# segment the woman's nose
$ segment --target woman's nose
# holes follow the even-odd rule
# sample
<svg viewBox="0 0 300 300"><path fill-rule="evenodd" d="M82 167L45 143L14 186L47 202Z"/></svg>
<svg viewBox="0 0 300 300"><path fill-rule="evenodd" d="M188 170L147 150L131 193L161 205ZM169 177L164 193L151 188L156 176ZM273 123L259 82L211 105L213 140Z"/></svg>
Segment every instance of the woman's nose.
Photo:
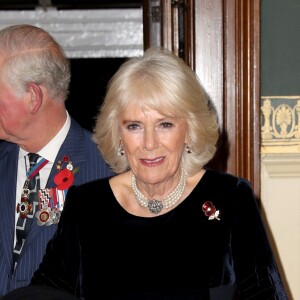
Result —
<svg viewBox="0 0 300 300"><path fill-rule="evenodd" d="M150 151L158 147L159 143L158 137L157 134L154 129L146 129L144 133L144 145L143 145L146 150Z"/></svg>

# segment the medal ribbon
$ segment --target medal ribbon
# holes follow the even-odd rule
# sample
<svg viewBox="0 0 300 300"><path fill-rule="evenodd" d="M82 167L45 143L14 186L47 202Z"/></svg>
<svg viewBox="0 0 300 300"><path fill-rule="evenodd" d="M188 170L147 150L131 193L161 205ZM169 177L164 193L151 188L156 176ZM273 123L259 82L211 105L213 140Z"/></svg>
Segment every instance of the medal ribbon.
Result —
<svg viewBox="0 0 300 300"><path fill-rule="evenodd" d="M29 180L33 178L49 161L44 158L42 158L37 164L28 171L26 175Z"/></svg>
<svg viewBox="0 0 300 300"><path fill-rule="evenodd" d="M27 177L23 186L23 189L21 197L21 203L18 203L17 208L17 212L20 212L22 218L26 218L27 214L31 212L32 208L31 204L28 203L28 198L30 191L29 193L28 187L31 179L38 174L38 173L48 162L49 161L44 158L42 158L39 162L28 171L27 171L26 175Z"/></svg>

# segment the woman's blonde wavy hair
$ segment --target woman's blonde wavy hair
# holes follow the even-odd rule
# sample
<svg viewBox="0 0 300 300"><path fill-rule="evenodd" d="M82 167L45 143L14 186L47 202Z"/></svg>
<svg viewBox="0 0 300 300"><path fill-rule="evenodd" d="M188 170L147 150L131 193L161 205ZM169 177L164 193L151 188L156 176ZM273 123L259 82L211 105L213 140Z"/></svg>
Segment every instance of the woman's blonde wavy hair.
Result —
<svg viewBox="0 0 300 300"><path fill-rule="evenodd" d="M179 57L166 49L158 48L150 48L144 52L144 56L132 58L123 63L119 69L110 80L105 98L97 116L93 136L104 159L115 173L121 173L130 169L126 155L119 156L117 151L120 141L118 122L118 118L126 109L129 102L145 108L153 109L166 116L183 117L187 123L188 144L193 152L183 151L182 156L182 164L187 175L193 175L212 159L216 151L216 145L219 134L217 115L202 86L194 71Z"/></svg>

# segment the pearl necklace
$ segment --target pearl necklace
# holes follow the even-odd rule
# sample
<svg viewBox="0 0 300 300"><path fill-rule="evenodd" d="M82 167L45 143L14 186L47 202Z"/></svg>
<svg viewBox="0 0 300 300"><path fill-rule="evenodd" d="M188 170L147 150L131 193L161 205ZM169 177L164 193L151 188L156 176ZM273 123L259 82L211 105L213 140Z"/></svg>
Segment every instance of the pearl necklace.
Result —
<svg viewBox="0 0 300 300"><path fill-rule="evenodd" d="M148 208L151 213L156 214L160 213L162 209L166 209L174 205L181 197L185 188L186 180L186 176L184 170L182 169L180 180L176 188L167 196L162 200L161 201L154 199L149 200L142 194L138 188L137 188L135 175L132 175L131 182L132 188L136 199L139 204L144 207Z"/></svg>

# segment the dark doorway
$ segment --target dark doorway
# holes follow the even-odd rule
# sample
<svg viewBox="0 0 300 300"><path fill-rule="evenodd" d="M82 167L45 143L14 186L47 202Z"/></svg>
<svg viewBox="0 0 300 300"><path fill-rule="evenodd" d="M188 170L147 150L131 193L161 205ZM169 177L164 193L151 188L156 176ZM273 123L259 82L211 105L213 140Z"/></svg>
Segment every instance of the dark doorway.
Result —
<svg viewBox="0 0 300 300"><path fill-rule="evenodd" d="M66 102L66 106L70 114L80 125L89 130L93 129L95 123L95 119L100 105L101 105L106 92L107 84L109 80L119 67L127 58L86 58L84 59L71 59L71 75L72 73L70 88L70 93Z"/></svg>

